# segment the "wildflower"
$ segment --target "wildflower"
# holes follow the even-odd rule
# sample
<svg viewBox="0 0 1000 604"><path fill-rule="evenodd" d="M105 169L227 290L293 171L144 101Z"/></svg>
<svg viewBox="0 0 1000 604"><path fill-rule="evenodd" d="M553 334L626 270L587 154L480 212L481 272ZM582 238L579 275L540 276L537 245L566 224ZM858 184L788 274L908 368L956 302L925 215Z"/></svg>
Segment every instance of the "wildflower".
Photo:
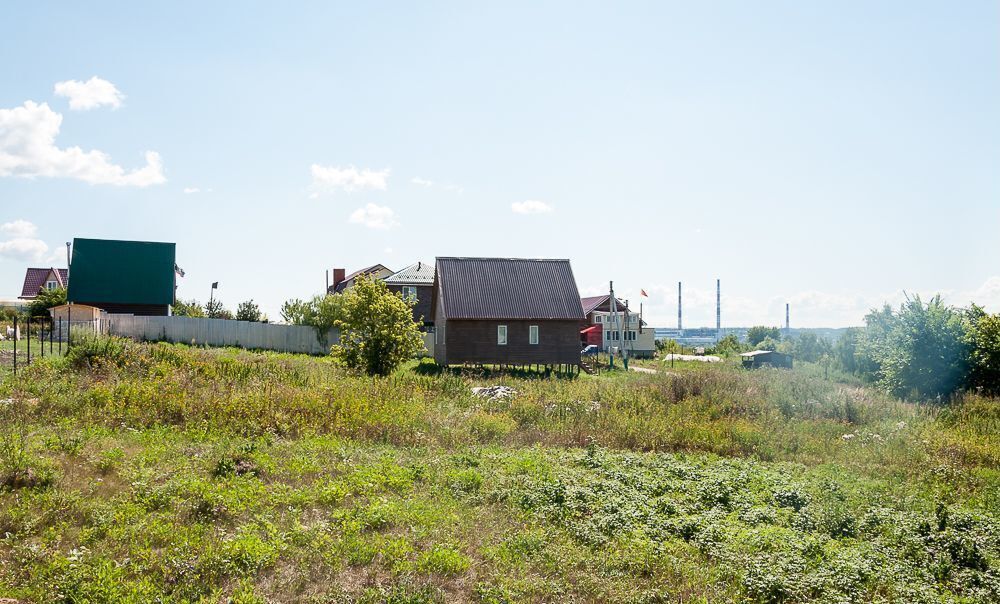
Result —
<svg viewBox="0 0 1000 604"><path fill-rule="evenodd" d="M856 436L852 433L847 433L842 436L842 440L848 441L852 440Z"/></svg>

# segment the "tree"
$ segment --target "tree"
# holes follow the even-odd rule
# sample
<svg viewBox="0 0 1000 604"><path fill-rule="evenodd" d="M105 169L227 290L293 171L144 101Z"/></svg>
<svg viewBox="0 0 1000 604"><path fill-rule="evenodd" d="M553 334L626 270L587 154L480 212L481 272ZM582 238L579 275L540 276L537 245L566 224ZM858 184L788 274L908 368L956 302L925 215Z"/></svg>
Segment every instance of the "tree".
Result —
<svg viewBox="0 0 1000 604"><path fill-rule="evenodd" d="M386 376L407 360L420 351L423 345L420 332L412 316L412 302L390 292L383 281L361 276L350 290L340 295L342 316L335 321L335 326L340 329L340 343L333 347L332 353L349 368L363 369L368 375Z"/></svg>
<svg viewBox="0 0 1000 604"><path fill-rule="evenodd" d="M970 346L962 313L945 305L937 295L925 304L918 296L908 297L896 313L889 307L870 313L866 318L867 327L864 339L863 354L869 356L877 368L875 375L878 384L886 391L897 396L913 396L924 399L951 395L964 385L968 373Z"/></svg>
<svg viewBox="0 0 1000 604"><path fill-rule="evenodd" d="M859 328L847 328L841 334L833 346L832 355L834 364L844 372L852 374L859 374L859 362L858 358L859 350L859 341L863 336L863 331Z"/></svg>
<svg viewBox="0 0 1000 604"><path fill-rule="evenodd" d="M228 310L224 308L223 303L219 300L212 300L205 306L205 313L208 318L225 319L233 319L232 313Z"/></svg>
<svg viewBox="0 0 1000 604"><path fill-rule="evenodd" d="M965 323L968 343L970 349L968 386L981 390L986 394L995 396L1000 395L1000 314L987 314L981 307L974 305L966 313Z"/></svg>
<svg viewBox="0 0 1000 604"><path fill-rule="evenodd" d="M28 305L28 312L29 316L36 317L46 316L50 308L67 303L67 292L66 288L61 288L47 289L42 288L35 299Z"/></svg>
<svg viewBox="0 0 1000 604"><path fill-rule="evenodd" d="M317 295L309 301L304 301L300 299L292 299L285 302L281 309L281 316L286 322L297 325L307 325L315 328L320 339L324 339L329 330L333 328L337 320L343 318L343 295Z"/></svg>
<svg viewBox="0 0 1000 604"><path fill-rule="evenodd" d="M779 328L775 327L759 326L754 326L749 329L746 336L748 344L752 347L758 347L765 339L770 338L775 341L781 341L781 334Z"/></svg>
<svg viewBox="0 0 1000 604"><path fill-rule="evenodd" d="M205 309L194 299L188 301L178 300L172 305L171 310L173 316L188 317L205 317Z"/></svg>
<svg viewBox="0 0 1000 604"><path fill-rule="evenodd" d="M721 339L720 339L710 351L713 354L717 354L725 356L742 352L742 348L743 348L738 339L734 334L728 334Z"/></svg>
<svg viewBox="0 0 1000 604"><path fill-rule="evenodd" d="M262 320L263 316L258 305L252 299L247 301L243 302L238 305L236 314L235 316L236 320L255 322L259 322Z"/></svg>
<svg viewBox="0 0 1000 604"><path fill-rule="evenodd" d="M814 333L806 332L789 341L790 347L789 352L794 355L796 359L809 362L818 362L824 355L829 354L832 350L830 343L825 339L818 336Z"/></svg>

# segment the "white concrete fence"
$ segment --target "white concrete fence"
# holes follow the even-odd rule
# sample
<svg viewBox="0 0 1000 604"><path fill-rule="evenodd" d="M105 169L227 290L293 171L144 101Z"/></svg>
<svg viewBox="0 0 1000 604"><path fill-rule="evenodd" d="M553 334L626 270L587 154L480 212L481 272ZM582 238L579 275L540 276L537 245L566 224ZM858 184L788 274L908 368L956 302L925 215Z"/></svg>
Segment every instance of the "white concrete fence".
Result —
<svg viewBox="0 0 1000 604"><path fill-rule="evenodd" d="M132 338L141 341L159 341L210 346L229 346L247 349L266 350L291 353L328 354L332 345L339 343L339 332L332 328L322 340L318 338L316 329L308 326L269 324L234 320L165 316L152 317L116 314L106 314L101 318L102 333Z"/></svg>

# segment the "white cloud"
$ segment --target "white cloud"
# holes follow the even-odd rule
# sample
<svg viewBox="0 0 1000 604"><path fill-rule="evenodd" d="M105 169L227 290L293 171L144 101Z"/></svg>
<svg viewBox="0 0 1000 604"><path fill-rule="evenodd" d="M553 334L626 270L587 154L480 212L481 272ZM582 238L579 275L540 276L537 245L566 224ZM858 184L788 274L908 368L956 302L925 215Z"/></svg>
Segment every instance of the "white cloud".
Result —
<svg viewBox="0 0 1000 604"><path fill-rule="evenodd" d="M417 177L411 178L411 183L421 186L430 187L434 185L434 182L430 180Z"/></svg>
<svg viewBox="0 0 1000 604"><path fill-rule="evenodd" d="M389 247L385 247L387 248L384 248L383 253L390 255L393 253L393 248Z"/></svg>
<svg viewBox="0 0 1000 604"><path fill-rule="evenodd" d="M0 241L0 257L21 261L32 262L40 262L49 260L48 251L48 245L43 241L35 237L38 230L36 225L23 219L17 219L0 225L0 232L11 238L5 241Z"/></svg>
<svg viewBox="0 0 1000 604"><path fill-rule="evenodd" d="M33 238L16 238L8 241L0 242L0 256L19 261L40 261L46 258L49 248L42 240Z"/></svg>
<svg viewBox="0 0 1000 604"><path fill-rule="evenodd" d="M511 208L514 213L521 214L539 214L550 213L554 210L550 205L544 202L535 200L528 200L521 202L515 202L511 204Z"/></svg>
<svg viewBox="0 0 1000 604"><path fill-rule="evenodd" d="M201 189L197 187L186 187L182 190L184 194L193 194L198 193L202 190Z"/></svg>
<svg viewBox="0 0 1000 604"><path fill-rule="evenodd" d="M14 238L29 238L34 237L37 233L37 226L30 222L20 219L1 224L0 231Z"/></svg>
<svg viewBox="0 0 1000 604"><path fill-rule="evenodd" d="M388 169L380 170L358 169L352 165L347 167L329 166L322 166L318 164L312 164L311 169L313 193L311 197L317 197L320 192L334 192L338 189L349 193L368 189L379 190L386 190L389 173Z"/></svg>
<svg viewBox="0 0 1000 604"><path fill-rule="evenodd" d="M373 229L389 229L399 225L396 214L391 208L383 206L379 206L373 203L369 203L365 206L357 209L350 215L349 222L353 224L360 224Z"/></svg>
<svg viewBox="0 0 1000 604"><path fill-rule="evenodd" d="M54 89L55 95L68 98L70 110L88 110L106 106L116 109L121 106L124 95L110 82L95 76L86 81L70 80L56 83Z"/></svg>
<svg viewBox="0 0 1000 604"><path fill-rule="evenodd" d="M51 110L47 104L26 101L24 105L10 109L0 109L0 176L71 178L94 184L143 187L166 182L159 153L151 151L145 153L146 166L130 171L112 162L106 153L96 150L84 151L79 147L58 148L55 143L64 116Z"/></svg>

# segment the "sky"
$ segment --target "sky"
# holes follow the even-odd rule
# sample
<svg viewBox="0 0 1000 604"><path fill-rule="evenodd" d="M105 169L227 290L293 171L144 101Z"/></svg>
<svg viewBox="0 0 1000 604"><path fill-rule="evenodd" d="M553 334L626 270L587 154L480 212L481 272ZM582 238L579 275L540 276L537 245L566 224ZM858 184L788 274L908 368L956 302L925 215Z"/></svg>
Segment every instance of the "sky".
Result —
<svg viewBox="0 0 1000 604"><path fill-rule="evenodd" d="M911 294L941 294L954 305L976 302L1000 313L1000 4L993 1L683 2L572 2L434 2L16 3L3 9L8 27L0 38L0 298L18 296L26 266L65 266L65 242L80 237L177 242L181 298L207 301L211 282L228 308L252 298L275 320L283 301L321 293L328 269L384 264L394 269L441 256L569 257L582 295L606 293L609 282L655 326L676 326L676 283L684 282L684 326L714 325L715 279L722 279L722 325L782 324L787 301L793 327L858 325L868 310Z"/></svg>

